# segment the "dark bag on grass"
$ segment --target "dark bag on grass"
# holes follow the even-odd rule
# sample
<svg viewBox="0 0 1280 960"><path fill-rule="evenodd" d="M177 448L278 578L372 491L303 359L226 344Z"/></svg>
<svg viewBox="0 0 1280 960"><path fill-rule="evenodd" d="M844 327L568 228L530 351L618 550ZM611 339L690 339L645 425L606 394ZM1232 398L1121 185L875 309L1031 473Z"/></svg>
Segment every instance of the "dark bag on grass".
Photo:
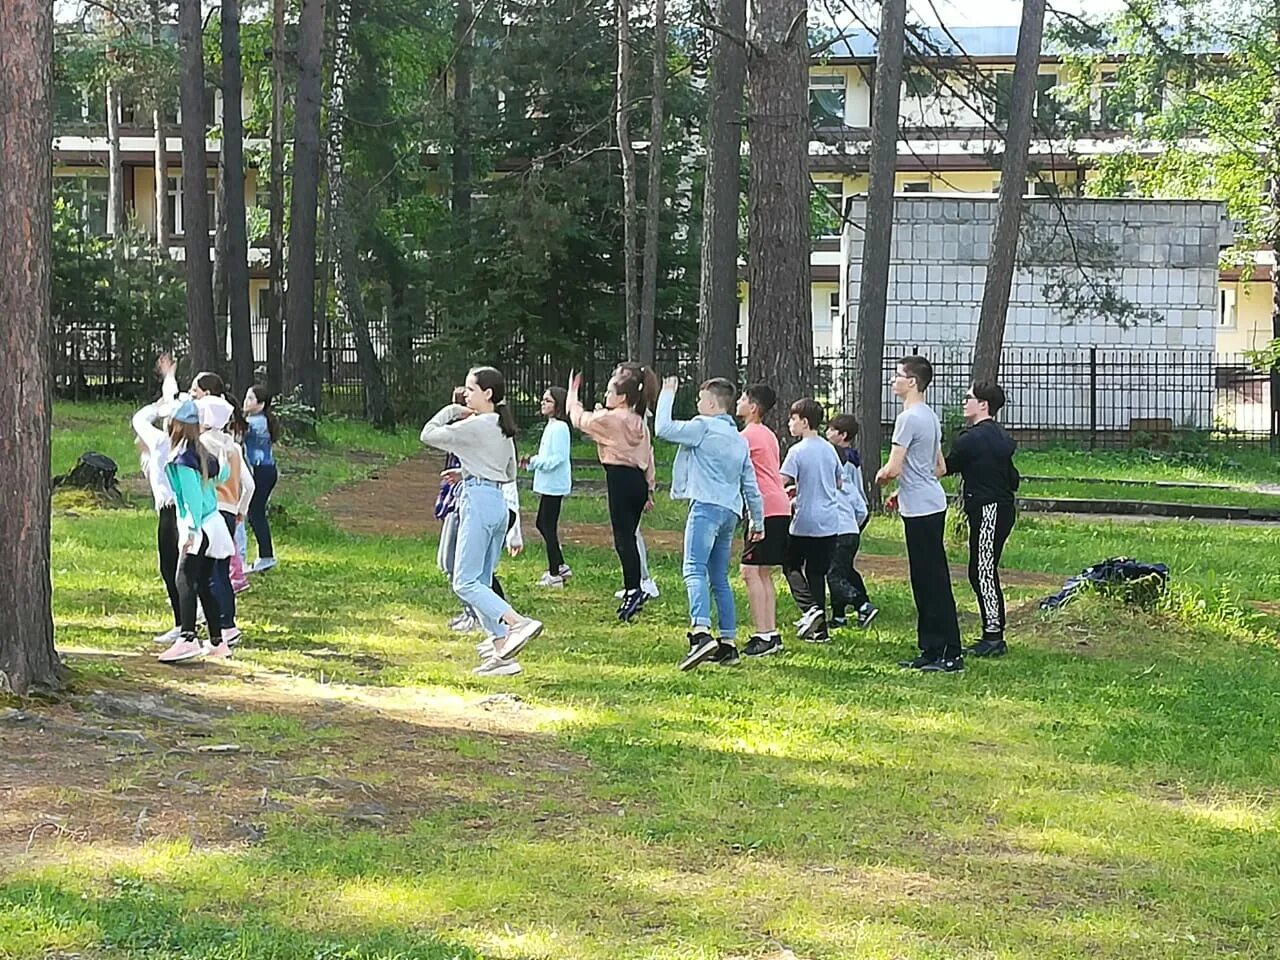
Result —
<svg viewBox="0 0 1280 960"><path fill-rule="evenodd" d="M1056 609L1065 605L1080 591L1090 588L1118 597L1129 603L1146 604L1158 597L1166 587L1168 578L1168 567L1163 564L1150 564L1124 557L1108 559L1089 567L1067 581L1061 591L1042 600L1039 605L1041 609Z"/></svg>

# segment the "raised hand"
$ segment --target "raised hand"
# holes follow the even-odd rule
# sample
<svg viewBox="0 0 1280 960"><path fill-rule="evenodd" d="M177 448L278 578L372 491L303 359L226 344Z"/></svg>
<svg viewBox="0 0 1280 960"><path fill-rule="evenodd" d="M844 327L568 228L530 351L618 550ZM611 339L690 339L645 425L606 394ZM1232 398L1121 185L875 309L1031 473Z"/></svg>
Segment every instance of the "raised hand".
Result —
<svg viewBox="0 0 1280 960"><path fill-rule="evenodd" d="M680 382L679 376L668 376L663 380L662 387L663 391L669 391L674 392L678 389Z"/></svg>

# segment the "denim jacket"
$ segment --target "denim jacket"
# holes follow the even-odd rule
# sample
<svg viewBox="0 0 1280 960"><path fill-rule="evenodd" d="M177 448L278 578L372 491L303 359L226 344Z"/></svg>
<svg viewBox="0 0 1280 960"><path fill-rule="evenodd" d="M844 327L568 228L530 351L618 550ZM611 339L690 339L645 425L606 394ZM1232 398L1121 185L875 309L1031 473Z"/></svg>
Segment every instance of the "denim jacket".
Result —
<svg viewBox="0 0 1280 960"><path fill-rule="evenodd" d="M741 437L732 418L726 414L711 417L699 415L688 421L672 420L673 392L664 390L659 396L655 419L655 432L658 437L679 445L673 469L672 498L719 505L742 517L744 499L751 529L763 531L763 503L746 441Z"/></svg>

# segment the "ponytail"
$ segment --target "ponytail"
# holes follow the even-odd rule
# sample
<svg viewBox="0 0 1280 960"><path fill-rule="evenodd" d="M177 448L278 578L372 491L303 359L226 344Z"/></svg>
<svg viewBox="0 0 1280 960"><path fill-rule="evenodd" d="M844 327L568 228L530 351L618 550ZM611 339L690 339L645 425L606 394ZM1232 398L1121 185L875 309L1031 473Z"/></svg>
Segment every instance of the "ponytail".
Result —
<svg viewBox="0 0 1280 960"><path fill-rule="evenodd" d="M649 367L633 362L625 362L618 365L615 372L615 383L617 392L622 396L634 412L643 417L656 406L659 385L656 373Z"/></svg>
<svg viewBox="0 0 1280 960"><path fill-rule="evenodd" d="M505 378L495 367L474 367L470 372L470 376L474 378L478 387L483 390L488 390L498 416L500 429L507 438L515 438L517 431L515 416L509 405L505 401Z"/></svg>
<svg viewBox="0 0 1280 960"><path fill-rule="evenodd" d="M500 428L505 436L512 439L516 436L517 430L517 426L514 414L508 404L504 401L495 404L495 411L498 415Z"/></svg>

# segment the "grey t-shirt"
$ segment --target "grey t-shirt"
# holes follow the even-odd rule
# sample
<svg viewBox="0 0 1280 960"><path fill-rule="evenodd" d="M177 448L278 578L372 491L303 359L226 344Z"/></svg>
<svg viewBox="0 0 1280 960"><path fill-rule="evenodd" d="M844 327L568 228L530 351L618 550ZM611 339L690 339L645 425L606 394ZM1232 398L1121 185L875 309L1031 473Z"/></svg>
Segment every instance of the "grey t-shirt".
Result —
<svg viewBox="0 0 1280 960"><path fill-rule="evenodd" d="M946 497L935 471L941 444L941 425L934 411L924 402L903 410L896 419L892 439L893 445L905 447L906 452L898 489L900 514L904 517L928 516L944 511L947 505Z"/></svg>
<svg viewBox="0 0 1280 960"><path fill-rule="evenodd" d="M809 537L837 536L840 531L840 516L837 481L840 470L839 458L833 445L823 438L815 436L803 439L789 450L780 470L782 476L793 478L797 487L790 533L796 536Z"/></svg>

